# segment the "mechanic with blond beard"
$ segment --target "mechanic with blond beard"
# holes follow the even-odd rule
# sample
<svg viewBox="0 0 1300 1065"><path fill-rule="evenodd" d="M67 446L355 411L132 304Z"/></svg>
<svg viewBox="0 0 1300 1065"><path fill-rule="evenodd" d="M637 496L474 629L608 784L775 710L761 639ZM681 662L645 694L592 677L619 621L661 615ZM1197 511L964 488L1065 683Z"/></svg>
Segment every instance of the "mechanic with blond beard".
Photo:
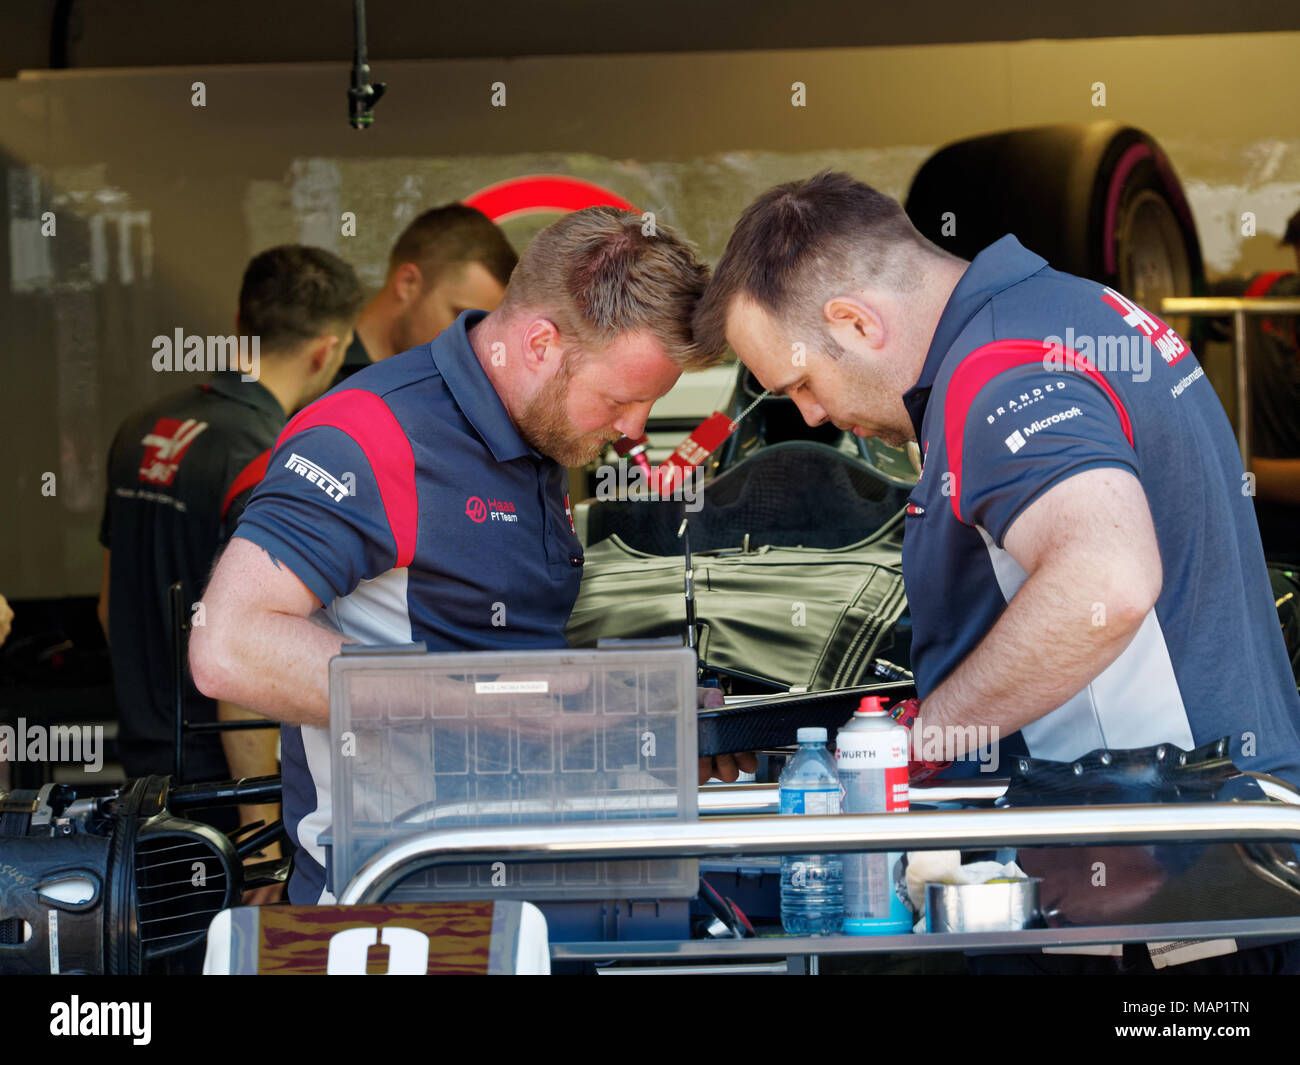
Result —
<svg viewBox="0 0 1300 1065"><path fill-rule="evenodd" d="M297 905L329 901L320 835L330 824L328 663L345 644L425 644L430 652L560 648L582 575L583 552L569 516L566 467L586 464L619 435L640 436L652 404L672 387L683 369L703 368L718 359L694 346L689 320L708 277L688 246L662 226L654 237L643 234L639 216L611 208L593 208L567 215L537 235L513 271L502 305L492 312L466 311L436 339L365 369L293 418L277 442L267 475L250 501L205 593L207 623L192 636L189 660L196 683L208 695L241 703L281 721L285 824L299 848L288 895ZM322 606L330 628L309 620ZM509 624L493 624L504 602Z"/></svg>

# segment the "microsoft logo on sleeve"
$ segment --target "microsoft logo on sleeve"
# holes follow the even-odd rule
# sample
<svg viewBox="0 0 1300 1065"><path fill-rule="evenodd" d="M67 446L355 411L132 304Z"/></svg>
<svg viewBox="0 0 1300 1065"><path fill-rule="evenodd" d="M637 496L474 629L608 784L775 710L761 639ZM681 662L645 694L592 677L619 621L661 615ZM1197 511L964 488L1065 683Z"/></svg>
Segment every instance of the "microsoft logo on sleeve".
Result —
<svg viewBox="0 0 1300 1065"><path fill-rule="evenodd" d="M1019 430L1015 430L1012 434L1005 439L1005 443L1010 452L1014 454L1024 446L1026 441Z"/></svg>

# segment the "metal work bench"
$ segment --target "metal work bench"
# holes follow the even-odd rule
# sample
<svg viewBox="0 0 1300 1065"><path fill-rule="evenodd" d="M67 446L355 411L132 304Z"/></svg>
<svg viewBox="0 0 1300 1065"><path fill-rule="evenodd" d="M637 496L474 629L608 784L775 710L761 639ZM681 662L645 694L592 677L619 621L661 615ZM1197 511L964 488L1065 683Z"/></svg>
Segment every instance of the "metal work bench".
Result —
<svg viewBox="0 0 1300 1065"><path fill-rule="evenodd" d="M419 870L478 861L537 862L639 858L721 858L750 855L945 849L972 850L1071 844L1103 845L1274 841L1300 844L1300 796L1266 778L1256 778L1271 801L1014 808L993 807L1008 782L995 780L913 789L914 807L965 805L957 809L914 809L906 813L804 817L775 817L776 785L707 786L700 789L700 820L696 823L641 822L483 828L421 832L393 842L363 865L339 898L341 904L378 903L402 879ZM677 961L679 966L655 966L655 972L817 972L817 956L925 952L1034 951L1044 947L1211 939L1300 938L1299 897L1292 917L1027 929L993 933L807 937L777 936L731 939L551 943L553 961ZM620 968L609 971L623 973L645 970Z"/></svg>

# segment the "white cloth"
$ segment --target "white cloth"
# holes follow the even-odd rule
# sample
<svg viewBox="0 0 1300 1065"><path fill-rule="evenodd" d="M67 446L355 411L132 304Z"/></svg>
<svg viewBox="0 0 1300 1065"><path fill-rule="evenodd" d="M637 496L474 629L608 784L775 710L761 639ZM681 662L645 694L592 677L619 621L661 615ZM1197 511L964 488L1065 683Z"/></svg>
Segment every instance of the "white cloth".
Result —
<svg viewBox="0 0 1300 1065"><path fill-rule="evenodd" d="M926 884L933 883L958 885L967 884L981 884L998 878L1025 879L1026 875L1014 861L1003 864L995 861L987 861L962 864L960 851L929 851L907 852L906 885L910 902L919 919L913 931L925 932Z"/></svg>

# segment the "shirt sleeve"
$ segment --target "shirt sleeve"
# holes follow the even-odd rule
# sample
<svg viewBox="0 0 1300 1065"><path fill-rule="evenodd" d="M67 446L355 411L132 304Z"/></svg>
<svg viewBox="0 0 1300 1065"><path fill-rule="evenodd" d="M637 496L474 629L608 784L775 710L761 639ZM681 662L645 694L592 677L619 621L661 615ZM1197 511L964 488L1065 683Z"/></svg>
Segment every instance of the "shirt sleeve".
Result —
<svg viewBox="0 0 1300 1065"><path fill-rule="evenodd" d="M228 540L232 530L238 527L244 511L257 485L253 485L245 488L232 497L223 517L221 528L221 539L223 543Z"/></svg>
<svg viewBox="0 0 1300 1065"><path fill-rule="evenodd" d="M268 469L272 447L263 447L259 452L253 447L244 447L235 451L230 455L224 477L225 485L221 506L219 537L222 544L226 543L233 531L238 525L249 500Z"/></svg>
<svg viewBox="0 0 1300 1065"><path fill-rule="evenodd" d="M1094 369L1046 369L1039 347L1039 357L1009 366L1005 358L967 360L954 376L948 390L945 417L949 463L955 480L951 487L958 519L985 529L999 548L1015 519L1042 494L1066 478L1090 468L1113 467L1139 472L1128 411L1114 386Z"/></svg>
<svg viewBox="0 0 1300 1065"><path fill-rule="evenodd" d="M394 485L386 456L369 454L363 433L360 441L344 429L319 423L283 437L271 454L265 474L252 492L233 535L258 544L289 569L327 606L336 597L348 595L361 581L374 578L395 567L409 534L393 511L413 509L414 482ZM408 486L411 499L404 498Z"/></svg>

